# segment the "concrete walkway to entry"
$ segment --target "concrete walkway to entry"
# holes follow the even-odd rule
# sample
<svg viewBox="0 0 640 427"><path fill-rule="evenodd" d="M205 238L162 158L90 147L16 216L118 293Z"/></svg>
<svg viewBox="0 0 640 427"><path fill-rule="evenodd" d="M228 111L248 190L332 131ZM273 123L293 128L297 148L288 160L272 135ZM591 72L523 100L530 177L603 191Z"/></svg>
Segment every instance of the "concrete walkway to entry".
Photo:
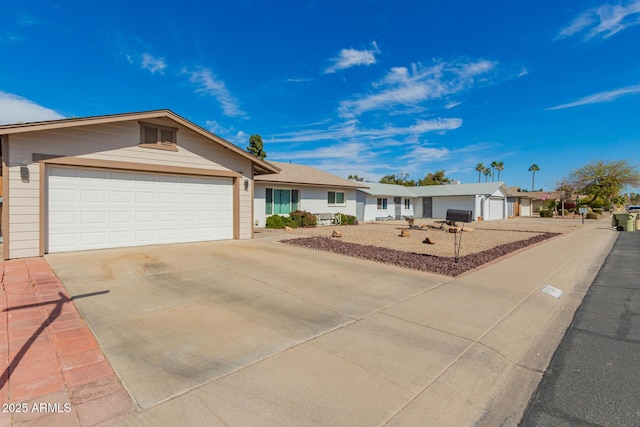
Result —
<svg viewBox="0 0 640 427"><path fill-rule="evenodd" d="M586 291L617 235L604 219L455 279L289 246L263 239L50 255L46 257L74 300L64 306L76 305L137 407L120 420L121 425L293 425L405 426L410 425L516 425ZM565 291L560 300L539 291L547 283ZM98 425L101 420L81 420L82 425Z"/></svg>

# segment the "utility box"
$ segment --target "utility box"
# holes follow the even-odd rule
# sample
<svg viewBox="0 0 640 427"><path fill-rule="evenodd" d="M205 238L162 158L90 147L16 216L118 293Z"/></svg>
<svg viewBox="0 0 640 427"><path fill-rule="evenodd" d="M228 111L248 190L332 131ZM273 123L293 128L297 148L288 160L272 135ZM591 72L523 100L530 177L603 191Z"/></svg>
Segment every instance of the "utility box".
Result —
<svg viewBox="0 0 640 427"><path fill-rule="evenodd" d="M446 215L446 220L454 222L473 222L473 212L470 210L448 209Z"/></svg>

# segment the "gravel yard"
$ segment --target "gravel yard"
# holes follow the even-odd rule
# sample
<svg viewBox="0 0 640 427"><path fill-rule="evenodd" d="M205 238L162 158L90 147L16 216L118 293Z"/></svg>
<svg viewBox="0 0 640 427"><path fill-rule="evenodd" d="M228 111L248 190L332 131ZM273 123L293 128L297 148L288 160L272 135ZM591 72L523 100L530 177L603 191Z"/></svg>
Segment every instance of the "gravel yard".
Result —
<svg viewBox="0 0 640 427"><path fill-rule="evenodd" d="M437 230L430 227L441 227L441 221L417 218L414 226L426 225L430 228L412 229L409 237L400 237L401 230L409 230L408 223L404 220L385 221L362 223L356 226L326 226L311 228L300 228L287 233L281 232L284 238L289 239L299 237L330 237L334 230L341 231L342 237L336 240L346 242L392 249L399 251L448 257L454 257L454 234L447 231L448 227L444 230ZM461 256L488 250L497 246L525 240L544 233L565 233L570 232L582 226L580 219L524 218L520 217L513 219L477 222L465 224L465 228L474 228L469 232L463 232L460 252ZM426 244L422 242L427 237L435 244Z"/></svg>
<svg viewBox="0 0 640 427"><path fill-rule="evenodd" d="M281 234L283 243L395 265L402 267L452 276L456 276L512 252L543 241L561 234L570 232L582 226L580 219L541 218L517 218L506 220L479 222L464 225L467 230L462 233L460 256L457 262L454 257L454 235L443 222L426 219L417 219L412 230L405 220L362 223L357 226L330 226L294 229L287 232L280 230L269 230ZM343 234L339 239L331 237L334 230ZM402 230L410 232L409 237L400 237ZM433 244L424 243L425 238L429 239Z"/></svg>

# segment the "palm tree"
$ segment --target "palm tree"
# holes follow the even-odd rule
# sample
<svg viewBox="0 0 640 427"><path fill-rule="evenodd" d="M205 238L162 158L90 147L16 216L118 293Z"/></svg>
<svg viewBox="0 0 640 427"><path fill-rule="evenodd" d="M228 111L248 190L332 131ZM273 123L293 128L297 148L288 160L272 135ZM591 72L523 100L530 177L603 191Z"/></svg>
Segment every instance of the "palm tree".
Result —
<svg viewBox="0 0 640 427"><path fill-rule="evenodd" d="M530 191L534 191L534 185L535 173L540 170L539 166L537 164L533 164L529 167L528 171L532 172L532 190Z"/></svg>
<svg viewBox="0 0 640 427"><path fill-rule="evenodd" d="M492 175L492 172L490 168L489 167L485 167L483 171L483 173L485 176L485 182L488 182L488 177Z"/></svg>
<svg viewBox="0 0 640 427"><path fill-rule="evenodd" d="M483 172L484 172L485 168L483 164L484 163L477 163L475 167L475 169L478 173L478 181L480 184L480 177Z"/></svg>
<svg viewBox="0 0 640 427"><path fill-rule="evenodd" d="M496 169L498 172L498 181L500 181L500 173L504 168L504 162L500 161L502 162L497 162Z"/></svg>
<svg viewBox="0 0 640 427"><path fill-rule="evenodd" d="M497 161L493 161L491 164L492 176L492 183L494 180L495 173L494 171L496 167L497 169L498 163Z"/></svg>

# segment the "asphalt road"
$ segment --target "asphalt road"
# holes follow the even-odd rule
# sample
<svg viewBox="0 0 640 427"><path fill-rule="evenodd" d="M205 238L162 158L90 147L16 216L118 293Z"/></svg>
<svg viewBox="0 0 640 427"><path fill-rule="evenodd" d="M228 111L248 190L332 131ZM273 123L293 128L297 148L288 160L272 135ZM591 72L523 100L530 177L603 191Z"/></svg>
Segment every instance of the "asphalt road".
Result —
<svg viewBox="0 0 640 427"><path fill-rule="evenodd" d="M640 232L632 233L621 232L611 251L592 284L563 340L558 348L521 421L520 426L627 426L640 425Z"/></svg>

